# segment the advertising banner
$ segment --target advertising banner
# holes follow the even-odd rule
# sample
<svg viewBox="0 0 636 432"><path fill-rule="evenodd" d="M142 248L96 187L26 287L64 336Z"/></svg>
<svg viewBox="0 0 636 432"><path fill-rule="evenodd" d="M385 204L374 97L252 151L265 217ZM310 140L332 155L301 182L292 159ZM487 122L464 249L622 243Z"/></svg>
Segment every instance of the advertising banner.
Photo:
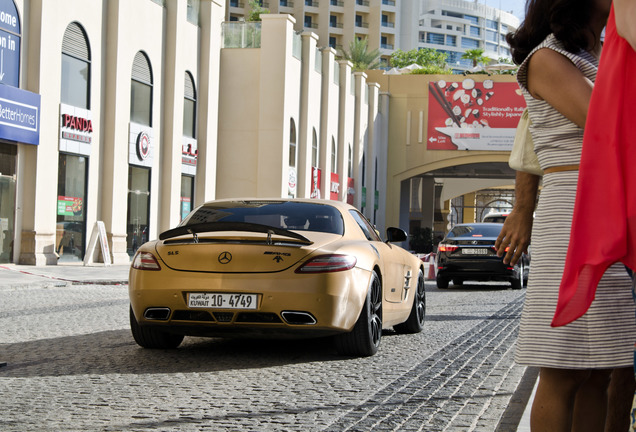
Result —
<svg viewBox="0 0 636 432"><path fill-rule="evenodd" d="M479 82L471 78L462 79L458 76L458 81L439 80L429 82L428 127L427 150L471 150L510 151L513 143L516 127L522 112L527 105L516 82L495 82L490 79Z"/></svg>
<svg viewBox="0 0 636 432"><path fill-rule="evenodd" d="M339 194L340 184L339 175L336 173L331 173L330 199L333 200L338 200L339 198Z"/></svg>
<svg viewBox="0 0 636 432"><path fill-rule="evenodd" d="M355 190L354 184L354 179L352 178L347 177L347 203L352 205L354 204Z"/></svg>

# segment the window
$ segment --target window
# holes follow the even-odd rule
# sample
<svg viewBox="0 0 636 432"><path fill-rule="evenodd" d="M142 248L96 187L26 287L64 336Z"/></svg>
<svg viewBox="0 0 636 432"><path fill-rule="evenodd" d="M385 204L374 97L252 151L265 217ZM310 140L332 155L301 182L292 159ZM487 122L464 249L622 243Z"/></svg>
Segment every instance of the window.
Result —
<svg viewBox="0 0 636 432"><path fill-rule="evenodd" d="M187 20L191 23L197 25L199 24L200 2L200 0L187 0Z"/></svg>
<svg viewBox="0 0 636 432"><path fill-rule="evenodd" d="M486 27L490 29L497 30L498 28L498 22L493 20L487 19L486 20Z"/></svg>
<svg viewBox="0 0 636 432"><path fill-rule="evenodd" d="M184 107L183 116L183 135L192 138L196 138L196 93L193 76L187 71L185 73Z"/></svg>
<svg viewBox="0 0 636 432"><path fill-rule="evenodd" d="M456 36L451 35L447 35L446 38L446 43L444 43L448 46L456 46L457 42L457 40Z"/></svg>
<svg viewBox="0 0 636 432"><path fill-rule="evenodd" d="M337 171L337 149L335 140L332 136L331 155L331 172L336 173Z"/></svg>
<svg viewBox="0 0 636 432"><path fill-rule="evenodd" d="M149 60L143 52L139 51L136 55L134 60L132 74L131 89L130 121L148 126L152 126L152 72L150 66Z"/></svg>
<svg viewBox="0 0 636 432"><path fill-rule="evenodd" d="M296 168L296 150L297 146L296 129L295 123L292 118L290 121L290 130L289 153L289 166Z"/></svg>
<svg viewBox="0 0 636 432"><path fill-rule="evenodd" d="M443 34L431 33L427 33L426 43L443 45L444 43L444 36Z"/></svg>
<svg viewBox="0 0 636 432"><path fill-rule="evenodd" d="M318 167L319 157L319 147L316 130L313 127L312 140L312 167Z"/></svg>
<svg viewBox="0 0 636 432"><path fill-rule="evenodd" d="M490 30L487 30L486 33L486 40L493 42L498 42L499 34Z"/></svg>
<svg viewBox="0 0 636 432"><path fill-rule="evenodd" d="M468 49L474 49L479 48L479 41L477 40L466 38L462 38L461 48Z"/></svg>
<svg viewBox="0 0 636 432"><path fill-rule="evenodd" d="M349 142L348 149L348 171L347 176L350 178L354 177L353 176L353 150L351 145Z"/></svg>
<svg viewBox="0 0 636 432"><path fill-rule="evenodd" d="M336 48L336 38L332 36L330 36L329 39L329 47L334 48Z"/></svg>
<svg viewBox="0 0 636 432"><path fill-rule="evenodd" d="M62 45L62 63L61 86L61 94L60 99L62 103L85 109L90 109L90 50L84 30L79 24L74 22L69 25L65 32Z"/></svg>
<svg viewBox="0 0 636 432"><path fill-rule="evenodd" d="M381 241L375 229L366 218L360 213L356 210L350 210L350 213L357 223L367 239L367 240L372 241Z"/></svg>
<svg viewBox="0 0 636 432"><path fill-rule="evenodd" d="M475 16L468 15L464 15L463 18L467 20L472 24L478 25L479 23L479 18Z"/></svg>
<svg viewBox="0 0 636 432"><path fill-rule="evenodd" d="M59 256L59 262L83 260L86 246L86 204L87 190L88 158L68 154L60 153L58 161L58 189L56 227L56 252Z"/></svg>
<svg viewBox="0 0 636 432"><path fill-rule="evenodd" d="M150 198L151 170L146 168L130 165L128 175L128 200L127 231L127 251L131 258L141 245L149 240Z"/></svg>
<svg viewBox="0 0 636 432"><path fill-rule="evenodd" d="M481 34L481 29L478 27L474 26L470 26L469 30L469 34L470 36L479 37Z"/></svg>
<svg viewBox="0 0 636 432"><path fill-rule="evenodd" d="M180 220L185 219L192 209L193 200L194 184L194 176L182 175L181 178L181 186L180 199L181 203L180 214Z"/></svg>

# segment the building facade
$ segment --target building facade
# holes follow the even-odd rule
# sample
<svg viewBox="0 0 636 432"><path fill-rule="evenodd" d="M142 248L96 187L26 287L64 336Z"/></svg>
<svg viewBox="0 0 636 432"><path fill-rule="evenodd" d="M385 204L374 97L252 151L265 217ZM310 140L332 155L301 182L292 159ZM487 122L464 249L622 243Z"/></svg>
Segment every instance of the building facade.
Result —
<svg viewBox="0 0 636 432"><path fill-rule="evenodd" d="M448 65L456 72L462 72L473 68L472 62L460 58L466 50L483 48L486 56L496 63L501 58L511 59L505 35L519 26L519 19L512 14L474 1L460 0L260 0L262 7L275 14L291 14L296 20L294 27L297 32L310 31L317 33L322 45L331 47L337 50L348 49L350 42L355 39L366 38L370 50L379 49L383 63L387 64L392 53L398 49L405 51L424 48L432 48L448 53ZM244 0L227 0L226 19L230 21L244 20L250 11L250 4Z"/></svg>
<svg viewBox="0 0 636 432"><path fill-rule="evenodd" d="M257 28L224 26L225 2L221 0L0 0L0 46L3 61L0 73L0 262L36 265L94 261L127 264L140 244L177 225L195 205L220 197L316 197L351 202L381 225L384 213L377 211L382 184L382 154L387 148L379 85L367 82L365 73L353 73L349 63L336 60L334 49L323 49L315 33L296 34L292 16L269 14Z"/></svg>

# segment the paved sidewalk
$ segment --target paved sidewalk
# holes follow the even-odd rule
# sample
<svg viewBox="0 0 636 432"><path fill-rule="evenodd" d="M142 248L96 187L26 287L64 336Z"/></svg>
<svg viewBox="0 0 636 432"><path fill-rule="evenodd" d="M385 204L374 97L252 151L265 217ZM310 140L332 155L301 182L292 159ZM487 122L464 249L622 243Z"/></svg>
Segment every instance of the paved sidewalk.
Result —
<svg viewBox="0 0 636 432"><path fill-rule="evenodd" d="M62 286L76 284L127 284L130 265L116 265L106 266L102 264L93 264L85 267L82 263L72 264L62 264L47 266L34 266L10 264L0 264L0 289L6 289L14 287L35 286Z"/></svg>

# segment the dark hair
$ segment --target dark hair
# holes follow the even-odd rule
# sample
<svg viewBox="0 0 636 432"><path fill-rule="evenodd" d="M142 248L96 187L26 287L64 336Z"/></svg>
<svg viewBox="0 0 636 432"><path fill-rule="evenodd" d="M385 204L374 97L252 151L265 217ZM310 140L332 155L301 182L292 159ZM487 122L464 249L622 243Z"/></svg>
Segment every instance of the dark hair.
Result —
<svg viewBox="0 0 636 432"><path fill-rule="evenodd" d="M555 37L563 44L566 50L575 54L589 48L589 36L591 32L590 23L595 6L593 0L527 0L525 19L517 30L513 33L508 33L506 39L511 48L512 60L517 64L521 64L534 48L540 44L549 34L554 33Z"/></svg>

